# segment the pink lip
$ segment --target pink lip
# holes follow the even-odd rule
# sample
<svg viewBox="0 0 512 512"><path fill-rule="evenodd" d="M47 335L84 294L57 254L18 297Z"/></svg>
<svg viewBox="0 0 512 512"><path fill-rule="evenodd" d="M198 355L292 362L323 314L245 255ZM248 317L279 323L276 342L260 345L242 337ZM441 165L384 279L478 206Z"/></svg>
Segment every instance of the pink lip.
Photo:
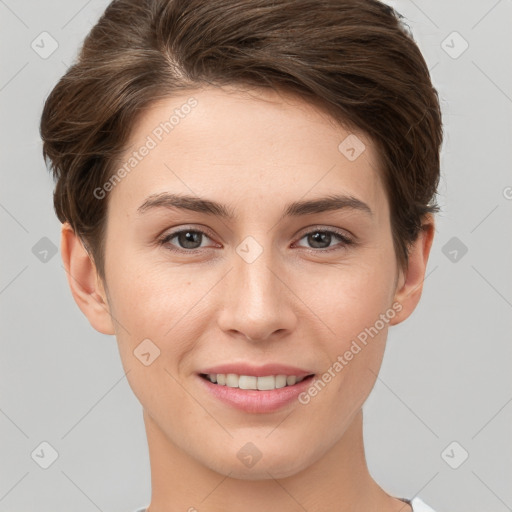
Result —
<svg viewBox="0 0 512 512"><path fill-rule="evenodd" d="M313 372L309 372L293 367L271 364L259 367L242 364L213 367L206 369L199 374L199 381L208 393L228 405L248 413L270 413L276 411L298 399L299 395L309 387L314 378ZM294 375L298 377L308 377L296 384L277 389L265 391L239 389L213 383L200 374L215 374L219 373L226 374L231 373L242 375L262 376L269 375Z"/></svg>
<svg viewBox="0 0 512 512"><path fill-rule="evenodd" d="M204 374L232 374L252 376L285 375L287 376L294 375L299 378L313 374L315 372L305 370L295 367L278 364L268 364L261 366L253 366L246 363L233 363L207 368L197 373Z"/></svg>

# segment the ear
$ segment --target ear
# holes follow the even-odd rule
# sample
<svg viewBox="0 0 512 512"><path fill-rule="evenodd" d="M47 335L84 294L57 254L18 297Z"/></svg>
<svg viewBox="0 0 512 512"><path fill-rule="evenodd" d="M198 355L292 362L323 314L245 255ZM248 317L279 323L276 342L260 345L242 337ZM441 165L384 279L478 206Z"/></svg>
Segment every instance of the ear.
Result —
<svg viewBox="0 0 512 512"><path fill-rule="evenodd" d="M402 306L393 319L390 319L390 324L395 325L402 322L410 316L416 307L420 299L423 287L428 259L433 240L435 227L433 216L429 214L424 217L420 232L417 239L410 248L409 255L409 262L407 272L400 271L397 288L395 294L394 301L398 303Z"/></svg>
<svg viewBox="0 0 512 512"><path fill-rule="evenodd" d="M82 312L88 319L91 325L98 331L104 334L113 335L115 331L104 287L92 258L86 250L81 240L75 233L69 223L63 223L61 233L61 253L70 288L75 301Z"/></svg>

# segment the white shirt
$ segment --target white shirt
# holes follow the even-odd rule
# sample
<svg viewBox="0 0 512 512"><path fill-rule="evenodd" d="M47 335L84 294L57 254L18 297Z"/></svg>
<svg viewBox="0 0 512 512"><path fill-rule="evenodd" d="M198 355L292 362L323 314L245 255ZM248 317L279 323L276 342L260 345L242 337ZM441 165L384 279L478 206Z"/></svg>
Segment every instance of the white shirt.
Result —
<svg viewBox="0 0 512 512"><path fill-rule="evenodd" d="M416 497L409 502L412 506L413 512L435 512L433 509L426 504L419 498Z"/></svg>
<svg viewBox="0 0 512 512"><path fill-rule="evenodd" d="M413 512L435 512L432 508L425 504L420 498L416 497L411 500L404 500L412 506ZM146 512L146 508L141 508L134 511L137 512Z"/></svg>

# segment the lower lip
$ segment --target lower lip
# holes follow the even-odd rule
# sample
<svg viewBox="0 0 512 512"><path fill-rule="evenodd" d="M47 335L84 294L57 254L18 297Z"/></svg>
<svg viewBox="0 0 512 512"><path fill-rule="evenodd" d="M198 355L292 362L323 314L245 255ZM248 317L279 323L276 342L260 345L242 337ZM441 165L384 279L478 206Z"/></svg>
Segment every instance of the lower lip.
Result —
<svg viewBox="0 0 512 512"><path fill-rule="evenodd" d="M205 378L198 376L199 380L203 383L207 391L221 401L233 407L248 413L268 413L276 411L282 408L297 399L299 395L311 385L314 375L312 375L294 385L267 391L251 390L247 390L215 384Z"/></svg>

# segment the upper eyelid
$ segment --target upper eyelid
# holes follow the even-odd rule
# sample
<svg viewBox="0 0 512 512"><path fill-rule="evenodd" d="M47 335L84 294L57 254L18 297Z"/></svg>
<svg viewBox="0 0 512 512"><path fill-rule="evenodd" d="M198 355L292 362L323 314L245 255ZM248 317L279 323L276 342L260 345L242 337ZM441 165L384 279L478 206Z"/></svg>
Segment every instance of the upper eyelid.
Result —
<svg viewBox="0 0 512 512"><path fill-rule="evenodd" d="M213 241L214 237L212 237L206 229L202 228L188 228L184 227L186 228L182 228L166 233L164 232L160 237L159 235L158 240L162 242L168 243L174 238L180 234L188 231L201 233Z"/></svg>
<svg viewBox="0 0 512 512"><path fill-rule="evenodd" d="M319 232L329 232L343 236L347 238L353 239L355 237L350 232L345 229L339 228L329 227L325 227L321 225L314 225L303 229L305 230L301 232L301 238L307 234L318 231Z"/></svg>
<svg viewBox="0 0 512 512"><path fill-rule="evenodd" d="M188 231L199 232L204 234L211 238L213 237L213 232L210 232L208 228L204 227L197 227L184 225L186 227L173 228L171 227L169 231L165 230L162 234L158 236L159 239L173 237L181 233L181 232Z"/></svg>

